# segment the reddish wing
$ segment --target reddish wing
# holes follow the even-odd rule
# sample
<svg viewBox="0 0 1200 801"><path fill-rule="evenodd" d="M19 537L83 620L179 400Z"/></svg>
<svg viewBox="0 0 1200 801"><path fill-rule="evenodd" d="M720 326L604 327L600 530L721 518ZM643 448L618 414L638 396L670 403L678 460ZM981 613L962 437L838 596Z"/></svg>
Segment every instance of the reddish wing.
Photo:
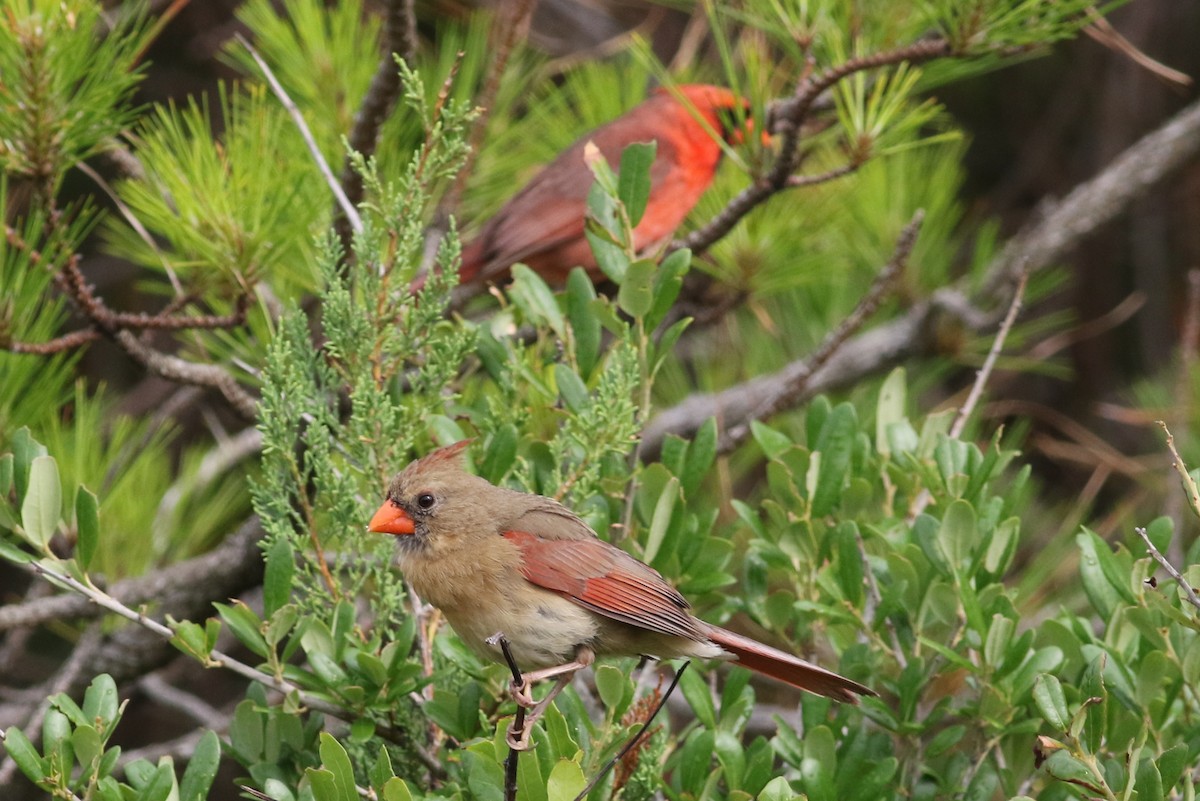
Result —
<svg viewBox="0 0 1200 801"><path fill-rule="evenodd" d="M652 631L699 641L707 638L689 612L686 600L655 571L614 546L597 539L579 540L547 540L523 531L508 531L503 536L518 546L522 554L522 574L531 583L562 595L604 616Z"/></svg>

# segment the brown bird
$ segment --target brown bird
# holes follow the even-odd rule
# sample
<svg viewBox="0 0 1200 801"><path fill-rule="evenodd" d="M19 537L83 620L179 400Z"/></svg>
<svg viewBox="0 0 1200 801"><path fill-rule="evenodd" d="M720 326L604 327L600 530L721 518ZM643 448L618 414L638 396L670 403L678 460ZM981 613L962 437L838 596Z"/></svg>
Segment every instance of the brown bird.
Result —
<svg viewBox="0 0 1200 801"><path fill-rule="evenodd" d="M584 233L587 196L594 180L583 154L591 141L615 170L625 147L636 142L657 141L656 157L650 172L651 189L644 216L633 231L633 244L640 253L666 243L712 182L722 154L721 138L732 145L741 142L750 125L738 125L733 109L748 105L726 88L706 85L684 85L676 87L683 100L661 88L634 109L579 139L539 173L491 218L477 237L464 248L459 280L464 285L505 277L513 264L521 261L552 284L562 285L572 267L582 266L596 279L601 278Z"/></svg>
<svg viewBox="0 0 1200 801"><path fill-rule="evenodd" d="M844 702L857 703L856 695L876 695L871 689L797 657L694 617L687 602L657 571L602 539L581 519L555 500L496 486L465 471L461 462L466 441L436 450L409 465L391 481L386 500L369 522L369 531L397 535L397 562L418 595L439 609L458 635L481 657L499 662L502 653L490 638L501 632L510 643L514 657L521 669L536 668L514 692L518 702L534 708L529 726L576 671L590 664L596 656L606 655L733 659L748 668L797 687ZM536 707L529 698L529 683L554 676L560 677L554 690Z"/></svg>

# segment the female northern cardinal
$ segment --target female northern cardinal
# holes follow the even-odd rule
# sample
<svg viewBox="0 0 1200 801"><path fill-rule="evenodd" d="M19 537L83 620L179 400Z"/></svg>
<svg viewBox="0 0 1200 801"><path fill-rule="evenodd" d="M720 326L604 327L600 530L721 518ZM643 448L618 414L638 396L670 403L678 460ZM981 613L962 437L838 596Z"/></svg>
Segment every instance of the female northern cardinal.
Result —
<svg viewBox="0 0 1200 801"><path fill-rule="evenodd" d="M498 212L464 250L460 272L461 284L477 283L504 276L514 263L522 262L553 284L563 284L571 268L579 264L596 278L597 266L584 234L585 203L594 178L584 159L585 146L591 141L615 170L623 149L631 143L657 141L656 157L650 173L652 186L644 216L633 232L633 243L639 252L666 242L712 182L723 151L717 136L731 143L739 143L749 126L739 127L730 111L747 104L725 88L705 85L683 85L676 88L684 101L662 88L628 113L582 137L539 173Z"/></svg>
<svg viewBox="0 0 1200 801"><path fill-rule="evenodd" d="M549 696L534 708L534 719L577 670L590 664L595 656L614 655L734 659L751 669L810 692L856 704L858 695L876 695L871 689L787 653L700 620L690 614L688 602L653 569L598 537L581 519L553 499L498 487L465 471L460 461L466 441L436 450L409 465L392 480L384 503L369 522L369 531L397 535L399 565L419 596L439 608L456 633L481 657L498 661L502 656L492 637L504 634L519 666L540 668L525 675L526 684L515 692L519 702L531 707L527 684L553 675L561 678Z"/></svg>

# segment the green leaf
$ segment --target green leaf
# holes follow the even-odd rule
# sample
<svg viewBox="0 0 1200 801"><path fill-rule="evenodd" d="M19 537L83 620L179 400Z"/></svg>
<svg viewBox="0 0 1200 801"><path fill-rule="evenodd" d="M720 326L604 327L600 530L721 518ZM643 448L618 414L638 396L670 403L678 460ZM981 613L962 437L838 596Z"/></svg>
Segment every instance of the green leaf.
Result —
<svg viewBox="0 0 1200 801"><path fill-rule="evenodd" d="M657 265L649 259L639 259L629 264L618 292L618 305L633 318L643 318L650 310L653 303L652 286Z"/></svg>
<svg viewBox="0 0 1200 801"><path fill-rule="evenodd" d="M219 738L214 731L206 731L199 740L192 754L179 785L179 801L205 801L216 775L219 766L221 751Z"/></svg>
<svg viewBox="0 0 1200 801"><path fill-rule="evenodd" d="M383 785L381 794L384 801L413 801L413 796L411 790L403 779L394 776Z"/></svg>
<svg viewBox="0 0 1200 801"><path fill-rule="evenodd" d="M276 537L266 554L263 588L263 597L264 613L267 618L271 617L290 600L296 563L294 550L288 537Z"/></svg>
<svg viewBox="0 0 1200 801"><path fill-rule="evenodd" d="M1147 758L1141 761L1137 767L1135 787L1137 794L1138 801L1164 801L1164 789L1163 780L1158 768L1153 759Z"/></svg>
<svg viewBox="0 0 1200 801"><path fill-rule="evenodd" d="M172 793L176 786L176 782L173 767L168 759L156 767L149 775L148 781L141 787L134 801L165 801Z"/></svg>
<svg viewBox="0 0 1200 801"><path fill-rule="evenodd" d="M85 692L82 711L89 722L98 722L101 734L106 737L119 719L120 703L116 683L109 674L100 674L94 678Z"/></svg>
<svg viewBox="0 0 1200 801"><path fill-rule="evenodd" d="M843 402L836 407L823 427L814 451L820 451L820 466L816 484L812 497L812 513L814 517L822 517L831 513L840 501L851 461L857 432L857 415L853 406Z"/></svg>
<svg viewBox="0 0 1200 801"><path fill-rule="evenodd" d="M617 192L618 198L625 207L631 227L636 227L641 220L646 208L652 185L650 173L655 157L657 142L652 141L644 143L634 143L629 145L622 151L618 175Z"/></svg>
<svg viewBox="0 0 1200 801"><path fill-rule="evenodd" d="M679 687L684 697L688 702L702 725L708 729L715 729L717 724L715 708L709 686L695 670L685 671L680 678Z"/></svg>
<svg viewBox="0 0 1200 801"><path fill-rule="evenodd" d="M1069 725L1069 715L1064 694L1060 681L1053 675L1043 674L1038 676L1034 686L1033 695L1036 704L1046 722L1056 730L1064 733Z"/></svg>
<svg viewBox="0 0 1200 801"><path fill-rule="evenodd" d="M0 498L7 498L13 487L14 471L14 457L12 453L0 454Z"/></svg>
<svg viewBox="0 0 1200 801"><path fill-rule="evenodd" d="M576 798L586 785L587 781L581 767L577 762L567 759L560 759L551 770L546 784L547 796L547 801L571 801Z"/></svg>
<svg viewBox="0 0 1200 801"><path fill-rule="evenodd" d="M97 547L99 536L98 503L97 496L81 484L76 494L75 503L75 513L77 536L76 557L80 566L86 570L90 564Z"/></svg>
<svg viewBox="0 0 1200 801"><path fill-rule="evenodd" d="M679 773L683 789L694 796L701 796L700 790L710 773L710 766L714 753L715 735L709 728L694 729L687 738L680 752L680 766ZM703 683L695 673L684 673L682 686L690 675ZM699 711L693 705L693 709L699 715Z"/></svg>
<svg viewBox="0 0 1200 801"><path fill-rule="evenodd" d="M28 779L35 783L42 781L47 775L50 769L50 763L41 757L32 743L22 731L13 725L6 729L3 744L6 752L17 766Z"/></svg>
<svg viewBox="0 0 1200 801"><path fill-rule="evenodd" d="M487 445L483 458L479 465L480 476L494 483L499 483L515 463L518 449L519 435L515 426L510 423L506 423L497 428Z"/></svg>
<svg viewBox="0 0 1200 801"><path fill-rule="evenodd" d="M209 657L211 649L207 640L205 627L190 621L175 622L171 620L174 634L170 641L172 645L184 653L196 659L203 661Z"/></svg>
<svg viewBox="0 0 1200 801"><path fill-rule="evenodd" d="M1075 537L1081 552L1080 561L1080 572L1085 592L1092 605L1105 621L1110 617L1120 601L1119 594L1109 581L1100 561L1111 555L1108 546L1093 532L1085 530Z"/></svg>
<svg viewBox="0 0 1200 801"><path fill-rule="evenodd" d="M776 459L793 446L790 437L756 420L751 420L751 433L753 437L763 451L764 455L771 459Z"/></svg>
<svg viewBox="0 0 1200 801"><path fill-rule="evenodd" d="M219 615L235 634L240 641L260 657L267 657L269 649L261 630L262 622L250 608L240 601L236 601L231 605L214 603Z"/></svg>
<svg viewBox="0 0 1200 801"><path fill-rule="evenodd" d="M595 683L601 699L606 708L612 711L615 718L623 712L623 702L630 688L630 681L624 672L611 665L600 665L595 671Z"/></svg>
<svg viewBox="0 0 1200 801"><path fill-rule="evenodd" d="M485 744L490 753L486 755L473 748L463 753L464 761L467 767L467 782L470 792L468 797L482 801L504 801L504 773L500 764L496 761L492 747L490 742Z"/></svg>
<svg viewBox="0 0 1200 801"><path fill-rule="evenodd" d="M14 460L13 467L13 478L18 498L22 498L27 494L31 464L37 457L45 456L48 452L45 446L33 439L28 427L23 426L14 433L10 441Z"/></svg>
<svg viewBox="0 0 1200 801"><path fill-rule="evenodd" d="M48 542L55 532L62 512L61 486L57 464L53 457L42 455L33 459L29 470L28 489L22 500L21 514L22 526L26 540L44 552L47 550Z"/></svg>
<svg viewBox="0 0 1200 801"><path fill-rule="evenodd" d="M804 797L794 791L783 776L778 776L768 782L758 796L758 801L792 801Z"/></svg>
<svg viewBox="0 0 1200 801"><path fill-rule="evenodd" d="M104 752L104 744L100 734L94 726L90 724L77 725L71 736L72 745L75 752L77 761L84 766L86 771L91 771L101 758Z"/></svg>
<svg viewBox="0 0 1200 801"><path fill-rule="evenodd" d="M677 299L683 284L683 278L691 266L692 254L690 249L682 248L671 253L662 260L657 270L653 286L653 305L647 316L647 325L656 328L662 321ZM674 343L664 336L661 347L669 352ZM679 322L686 324L685 319Z"/></svg>
<svg viewBox="0 0 1200 801"><path fill-rule="evenodd" d="M530 753L518 755L518 786L522 791L525 801L547 801L547 788L541 774L541 768L536 754Z"/></svg>
<svg viewBox="0 0 1200 801"><path fill-rule="evenodd" d="M676 477L672 476L661 491L655 505L646 541L643 560L648 563L653 563L662 545L672 518L679 495L679 481Z"/></svg>
<svg viewBox="0 0 1200 801"><path fill-rule="evenodd" d="M990 801L995 795L1000 783L1000 778L994 766L989 760L981 765L964 792L963 801Z"/></svg>
<svg viewBox="0 0 1200 801"><path fill-rule="evenodd" d="M807 732L804 741L803 759L800 765L800 771L804 781L804 789L811 801L835 801L835 790L834 779L837 765L836 746L832 732L826 725L820 725Z"/></svg>
<svg viewBox="0 0 1200 801"><path fill-rule="evenodd" d="M903 367L898 367L891 372L881 386L876 407L876 449L884 458L892 455L888 432L891 425L906 422L905 412L906 404L906 373Z"/></svg>
<svg viewBox="0 0 1200 801"><path fill-rule="evenodd" d="M71 739L72 727L66 715L55 709L49 709L46 713L42 726L42 749L51 764L51 772L69 777L74 766L74 751Z"/></svg>
<svg viewBox="0 0 1200 801"><path fill-rule="evenodd" d="M376 724L371 718L365 717L359 717L351 724L350 733L350 738L353 743L365 743L375 736L376 730Z"/></svg>
<svg viewBox="0 0 1200 801"><path fill-rule="evenodd" d="M586 380L592 373L599 356L601 341L601 324L591 305L597 298L593 282L582 268L576 267L569 274L567 282L566 300L567 316L574 336L575 358L580 375Z"/></svg>
<svg viewBox="0 0 1200 801"><path fill-rule="evenodd" d="M940 549L954 573L958 574L969 559L978 540L978 526L975 511L969 502L962 500L955 500L948 506L938 531L937 538Z"/></svg>
<svg viewBox="0 0 1200 801"><path fill-rule="evenodd" d="M562 398L567 408L576 413L581 413L590 407L592 402L590 394L587 387L580 377L567 364L557 363L554 367L555 382Z"/></svg>
<svg viewBox="0 0 1200 801"><path fill-rule="evenodd" d="M1055 750L1046 761L1044 768L1050 775L1060 780L1072 783L1080 783L1087 788L1096 786L1096 777L1088 766L1065 750Z"/></svg>
<svg viewBox="0 0 1200 801"><path fill-rule="evenodd" d="M517 264L512 267L513 282L509 290L509 296L522 309L532 324L548 326L561 339L566 339L565 321L555 299L554 295L543 278L524 264Z"/></svg>
<svg viewBox="0 0 1200 801"><path fill-rule="evenodd" d="M717 425L714 417L709 417L698 428L687 450L684 467L679 476L685 498L692 498L698 490L703 479L713 465L717 452Z"/></svg>
<svg viewBox="0 0 1200 801"><path fill-rule="evenodd" d="M345 748L331 735L323 731L320 735L319 752L323 768L331 774L335 795L328 801L357 801L358 797L354 779L353 768Z"/></svg>

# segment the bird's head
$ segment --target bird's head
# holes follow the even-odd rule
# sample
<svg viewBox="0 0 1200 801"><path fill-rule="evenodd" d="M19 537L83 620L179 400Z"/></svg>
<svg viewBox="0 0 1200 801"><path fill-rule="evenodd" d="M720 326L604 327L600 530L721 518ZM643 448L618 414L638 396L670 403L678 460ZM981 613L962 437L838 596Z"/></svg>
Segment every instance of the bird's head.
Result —
<svg viewBox="0 0 1200 801"><path fill-rule="evenodd" d="M749 100L740 97L727 88L702 84L691 84L675 87L680 96L715 127L721 138L729 144L736 146L745 142L756 131ZM771 141L770 135L765 131L760 135L764 145L769 145Z"/></svg>
<svg viewBox="0 0 1200 801"><path fill-rule="evenodd" d="M371 519L367 529L372 532L390 534L396 537L402 552L420 552L428 549L447 550L458 546L479 532L484 532L496 518L487 512L492 504L491 495L498 489L485 480L467 473L462 464L462 455L471 440L465 440L436 450L411 463L391 480L385 501Z"/></svg>

